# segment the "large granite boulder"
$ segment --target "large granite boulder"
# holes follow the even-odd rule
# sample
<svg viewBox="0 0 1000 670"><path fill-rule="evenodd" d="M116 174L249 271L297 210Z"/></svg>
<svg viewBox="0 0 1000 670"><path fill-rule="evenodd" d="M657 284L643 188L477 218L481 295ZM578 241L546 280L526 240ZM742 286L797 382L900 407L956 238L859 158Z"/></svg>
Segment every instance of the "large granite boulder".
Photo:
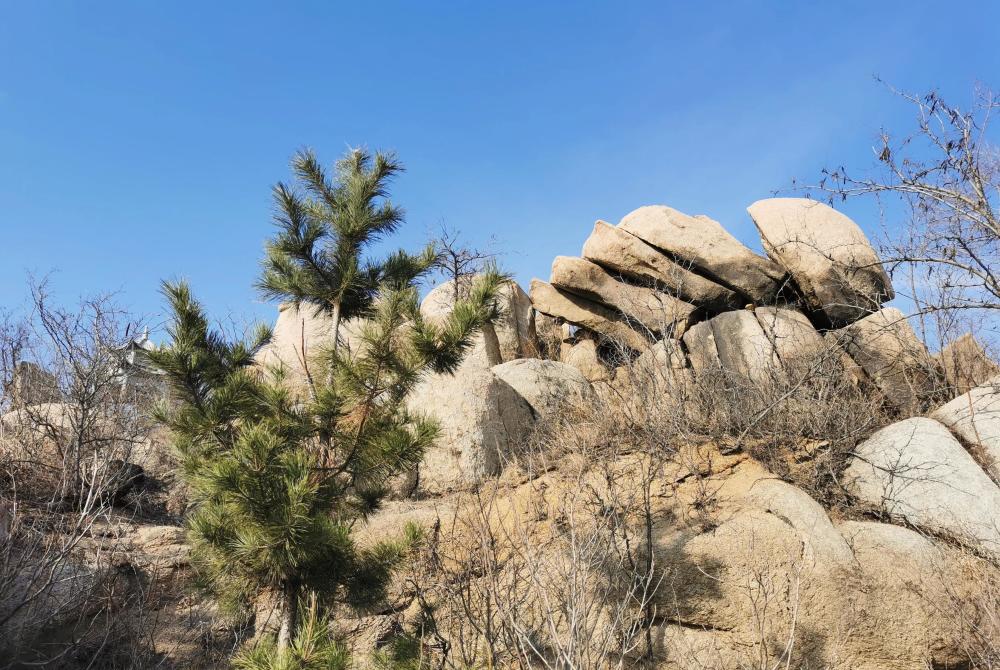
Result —
<svg viewBox="0 0 1000 670"><path fill-rule="evenodd" d="M407 401L408 410L437 419L441 432L435 445L425 453L418 472L419 491L434 493L472 488L488 477L498 474L504 461L522 442L534 423L531 407L512 387L487 368L465 367L455 375L433 374L416 387Z"/></svg>
<svg viewBox="0 0 1000 670"><path fill-rule="evenodd" d="M996 377L985 384L976 387L960 395L932 412L930 416L946 426L972 450L986 466L988 471L994 479L1000 481L1000 377Z"/></svg>
<svg viewBox="0 0 1000 670"><path fill-rule="evenodd" d="M625 216L618 227L636 236L651 245L666 252L683 263L687 263L699 273L743 294L749 301L762 304L773 301L781 287L785 273L777 264L756 254L737 240L717 222L705 216L691 216L669 207L657 205L641 207Z"/></svg>
<svg viewBox="0 0 1000 670"><path fill-rule="evenodd" d="M941 365L949 388L955 393L965 393L974 387L984 383L1000 373L1000 367L984 349L971 333L967 333L944 346L936 357Z"/></svg>
<svg viewBox="0 0 1000 670"><path fill-rule="evenodd" d="M650 337L632 328L624 317L611 309L587 299L557 288L538 279L533 279L530 288L530 296L536 310L550 316L558 318L597 333L617 344L639 351L645 349L650 342Z"/></svg>
<svg viewBox="0 0 1000 670"><path fill-rule="evenodd" d="M578 338L577 339L563 342L560 349L560 361L577 369L591 382L605 381L611 376L608 369L602 362L599 355L597 344L592 338Z"/></svg>
<svg viewBox="0 0 1000 670"><path fill-rule="evenodd" d="M558 255L553 261L550 282L555 287L604 305L621 313L630 322L653 333L681 334L696 307L673 296L655 289L619 281L599 266L585 259Z"/></svg>
<svg viewBox="0 0 1000 670"><path fill-rule="evenodd" d="M891 518L903 520L916 527L949 536L1000 557L1000 531L997 520L1000 515L1000 490L943 424L932 419L918 417L895 423L879 431L855 449L855 454L842 476L843 484L862 502L881 510Z"/></svg>
<svg viewBox="0 0 1000 670"><path fill-rule="evenodd" d="M862 231L850 218L822 203L802 198L772 198L755 202L748 210L761 235L763 245L769 256L779 263L794 279L811 309L820 311L836 326L848 324L879 309L883 303L894 298L893 288L877 254Z"/></svg>
<svg viewBox="0 0 1000 670"><path fill-rule="evenodd" d="M809 363L825 349L825 339L813 326L806 316L800 312L791 309L765 306L756 308L754 314L766 337L771 343L778 358L785 368L800 363Z"/></svg>
<svg viewBox="0 0 1000 670"><path fill-rule="evenodd" d="M758 381L769 379L780 365L774 346L751 310L738 310L721 314L710 320L717 350L722 368L730 372Z"/></svg>
<svg viewBox="0 0 1000 670"><path fill-rule="evenodd" d="M861 368L891 403L904 412L918 413L934 399L940 386L940 377L936 362L916 335L905 316L897 308L885 308L831 334L837 344L842 347Z"/></svg>
<svg viewBox="0 0 1000 670"><path fill-rule="evenodd" d="M597 221L593 231L586 241L582 251L583 257L594 262L611 271L633 279L648 282L660 289L693 304L714 310L741 306L741 299L732 290L693 272L682 264L674 262L670 257L626 231L602 221Z"/></svg>
<svg viewBox="0 0 1000 670"><path fill-rule="evenodd" d="M688 353L688 359L693 370L700 372L722 368L712 326L710 321L704 321L691 326L685 333L682 339Z"/></svg>
<svg viewBox="0 0 1000 670"><path fill-rule="evenodd" d="M536 355L538 350L533 309L530 298L516 282L510 281L505 284L500 292L501 318L494 325L497 352L500 358L492 364L524 357ZM441 322L450 314L454 307L456 292L453 280L441 284L429 292L420 305L421 316L430 321ZM466 284L470 285L474 278L470 277L459 288L467 288Z"/></svg>
<svg viewBox="0 0 1000 670"><path fill-rule="evenodd" d="M569 364L552 361L525 358L507 362L494 367L493 372L501 380L507 383L527 402L536 418L556 418L593 402L595 398L591 384L580 370Z"/></svg>

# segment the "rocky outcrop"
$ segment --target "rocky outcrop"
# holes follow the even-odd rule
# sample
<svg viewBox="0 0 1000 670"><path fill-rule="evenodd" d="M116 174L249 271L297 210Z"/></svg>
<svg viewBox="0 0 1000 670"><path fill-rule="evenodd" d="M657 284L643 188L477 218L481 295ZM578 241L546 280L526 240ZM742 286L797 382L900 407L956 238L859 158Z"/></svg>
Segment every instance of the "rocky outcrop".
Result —
<svg viewBox="0 0 1000 670"><path fill-rule="evenodd" d="M632 234L602 221L598 221L583 247L583 257L594 262L611 271L633 279L650 283L658 288L692 304L716 310L741 306L740 299L734 291L693 272Z"/></svg>
<svg viewBox="0 0 1000 670"><path fill-rule="evenodd" d="M650 342L649 337L632 328L624 317L609 308L571 293L559 289L541 280L533 279L531 283L530 294L532 302L538 311L582 327L599 334L615 342L638 351L645 349Z"/></svg>
<svg viewBox="0 0 1000 670"><path fill-rule="evenodd" d="M626 215L619 224L619 228L666 252L682 264L689 264L695 271L741 293L749 301L761 304L773 302L780 288L784 273L780 267L754 253L738 241L717 222L705 216L690 216L669 207L657 205L642 207Z"/></svg>
<svg viewBox="0 0 1000 670"><path fill-rule="evenodd" d="M560 352L560 361L576 368L591 382L606 381L610 375L609 370L602 363L598 354L596 342L592 339L584 338L576 341L563 343Z"/></svg>
<svg viewBox="0 0 1000 670"><path fill-rule="evenodd" d="M494 339L497 359L492 362L493 365L523 357L537 355L538 349L534 318L534 312L530 298L516 282L511 281L506 283L501 290L500 295L501 316L498 322L494 324L495 338L487 334L478 337ZM454 307L456 293L453 281L443 283L431 290L420 304L421 315L430 321L440 323L450 314ZM483 343L481 349L493 351L494 347L492 343ZM469 277L462 287L466 290L475 278Z"/></svg>
<svg viewBox="0 0 1000 670"><path fill-rule="evenodd" d="M918 338L904 315L897 308L884 308L834 333L835 340L864 371L890 402L903 411L918 413L929 403L933 401L941 382L936 363Z"/></svg>
<svg viewBox="0 0 1000 670"><path fill-rule="evenodd" d="M810 308L821 312L835 325L845 325L877 310L894 295L890 280L882 268L880 259L859 227L845 215L822 203L802 198L772 198L755 202L747 209L760 233L765 251L786 270L795 281Z"/></svg>
<svg viewBox="0 0 1000 670"><path fill-rule="evenodd" d="M955 393L965 393L1000 373L1000 367L993 360L971 333L967 333L948 344L937 354L936 358L943 370L948 387Z"/></svg>
<svg viewBox="0 0 1000 670"><path fill-rule="evenodd" d="M522 441L534 423L531 407L518 393L489 369L469 367L455 375L435 374L419 384L413 391L407 404L410 411L433 417L439 423L440 435L434 446L426 452L419 467L418 480L419 490L432 493L473 487L487 477L498 474L502 463Z"/></svg>
<svg viewBox="0 0 1000 670"><path fill-rule="evenodd" d="M797 364L810 362L826 348L824 338L813 326L806 316L799 312L791 309L772 307L760 307L754 310L754 314L765 335L783 366L793 366Z"/></svg>
<svg viewBox="0 0 1000 670"><path fill-rule="evenodd" d="M1000 490L943 424L929 418L911 418L883 428L855 449L855 454L842 476L842 481L860 501L909 524L965 542L996 556L1000 556L1000 532L996 520L1000 504Z"/></svg>
<svg viewBox="0 0 1000 670"><path fill-rule="evenodd" d="M536 418L555 419L561 416L571 415L574 410L588 405L594 401L594 394L590 383L580 370L573 366L565 363L535 359L518 359L494 367L493 372L501 380L505 382L527 402Z"/></svg>
<svg viewBox="0 0 1000 670"><path fill-rule="evenodd" d="M553 261L550 281L553 286L611 308L624 316L627 321L653 333L682 334L695 307L668 294L652 288L630 284L616 279L596 264L581 258L559 256Z"/></svg>
<svg viewBox="0 0 1000 670"><path fill-rule="evenodd" d="M693 369L697 371L704 371L722 368L711 322L702 322L690 327L683 337L683 342L688 352L688 358Z"/></svg>
<svg viewBox="0 0 1000 670"><path fill-rule="evenodd" d="M985 466L996 482L1000 480L1000 377L996 377L989 382L976 387L960 395L933 412L930 417L945 425L966 444Z"/></svg>

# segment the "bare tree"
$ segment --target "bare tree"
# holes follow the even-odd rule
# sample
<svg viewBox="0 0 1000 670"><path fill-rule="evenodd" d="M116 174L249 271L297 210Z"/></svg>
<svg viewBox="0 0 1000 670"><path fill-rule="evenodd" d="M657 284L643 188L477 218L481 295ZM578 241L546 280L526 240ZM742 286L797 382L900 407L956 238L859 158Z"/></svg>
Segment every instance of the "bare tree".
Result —
<svg viewBox="0 0 1000 670"><path fill-rule="evenodd" d="M897 134L883 129L873 150L877 169L863 175L844 167L824 170L818 184L801 188L819 193L832 202L867 196L876 198L885 216L895 221L881 251L891 275L903 277L920 320L925 338L932 336L943 342L952 337L957 326L967 327L969 319L987 319L993 327L995 310L1000 309L1000 230L1000 154L991 122L1000 98L988 89L978 89L969 110L949 103L936 91L920 96L889 89L913 107L917 125L911 133Z"/></svg>
<svg viewBox="0 0 1000 670"><path fill-rule="evenodd" d="M468 290L470 278L494 265L500 253L489 248L483 249L469 246L463 241L461 232L442 223L438 234L433 243L438 255L436 265L443 280L453 287L452 301L456 303ZM495 246L495 239L490 239L490 247Z"/></svg>

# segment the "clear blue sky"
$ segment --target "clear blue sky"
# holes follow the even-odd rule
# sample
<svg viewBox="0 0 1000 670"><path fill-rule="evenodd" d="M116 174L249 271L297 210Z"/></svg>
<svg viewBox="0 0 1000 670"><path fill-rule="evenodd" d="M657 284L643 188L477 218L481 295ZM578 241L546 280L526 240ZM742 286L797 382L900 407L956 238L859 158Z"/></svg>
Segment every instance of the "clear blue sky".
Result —
<svg viewBox="0 0 1000 670"><path fill-rule="evenodd" d="M25 273L48 274L62 297L119 289L123 302L156 321L163 308L156 288L162 278L186 277L215 315L240 314L271 320L275 308L260 303L251 288L264 240L271 232L270 185L288 177L287 161L296 148L309 145L330 162L352 144L396 150L409 169L397 182L394 200L408 210L408 223L396 242L414 248L443 220L480 244L494 233L508 254L504 262L522 283L547 274L554 255L577 254L595 219L614 221L641 204L661 203L717 218L748 244L759 246L745 206L830 163L867 166L877 129L909 122L909 110L873 81L875 73L902 88L922 91L935 86L964 103L977 80L1000 87L1000 51L996 47L1000 2L965 3L958 10L923 2L806 2L494 3L172 2L0 1L0 306L15 307L23 300ZM877 226L874 211L856 208L851 213L869 231Z"/></svg>

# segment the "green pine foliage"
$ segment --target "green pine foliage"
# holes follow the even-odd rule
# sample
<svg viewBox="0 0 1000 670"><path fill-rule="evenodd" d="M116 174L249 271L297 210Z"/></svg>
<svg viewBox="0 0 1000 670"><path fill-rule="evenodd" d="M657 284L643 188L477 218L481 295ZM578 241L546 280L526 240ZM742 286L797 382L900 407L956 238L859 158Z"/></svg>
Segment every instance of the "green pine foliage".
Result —
<svg viewBox="0 0 1000 670"><path fill-rule="evenodd" d="M159 410L159 418L172 429L173 443L191 496L187 525L199 583L231 613L247 612L255 600L267 594L281 603L281 632L273 644L242 655L238 667L334 668L339 661L296 661L300 640L317 634L298 613L300 599L313 596L324 613L341 604L362 609L380 601L393 571L420 536L412 527L400 540L358 548L351 531L378 510L392 478L414 468L439 432L433 420L407 412L405 399L429 372L454 372L477 333L498 318L497 294L507 278L492 268L478 278L468 298L459 303L444 323L426 323L419 311L417 281L434 266L433 250L411 255L399 250L381 261L363 257L368 245L397 229L403 213L387 201L386 182L400 167L393 158L354 151L337 164L337 180L331 183L310 153L299 154L293 165L308 198L281 184L276 189L278 236L268 244L260 286L266 297L296 302L333 315L334 342L340 317L364 319L354 351L334 346L315 357L307 395L294 391L281 366L264 369L254 358L272 334L260 327L246 340L231 341L211 327L208 316L184 283L165 283L163 289L173 315L168 330L169 342L151 354L151 360L166 372L174 399Z"/></svg>

